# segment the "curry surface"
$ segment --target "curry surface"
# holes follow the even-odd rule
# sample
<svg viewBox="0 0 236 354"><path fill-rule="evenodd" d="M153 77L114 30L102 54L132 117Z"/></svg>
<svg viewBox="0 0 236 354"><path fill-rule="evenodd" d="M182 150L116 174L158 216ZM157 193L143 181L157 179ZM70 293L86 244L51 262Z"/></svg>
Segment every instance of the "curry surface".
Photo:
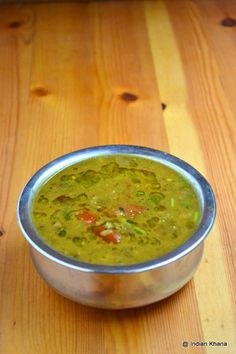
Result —
<svg viewBox="0 0 236 354"><path fill-rule="evenodd" d="M39 235L49 246L70 257L93 264L116 265L125 265L138 263L159 257L175 249L187 240L195 230L200 218L200 208L198 199L194 190L186 179L174 170L164 165L142 157L122 155L115 155L106 157L97 157L82 161L63 170L56 174L40 187L33 200L31 217L34 225Z"/></svg>

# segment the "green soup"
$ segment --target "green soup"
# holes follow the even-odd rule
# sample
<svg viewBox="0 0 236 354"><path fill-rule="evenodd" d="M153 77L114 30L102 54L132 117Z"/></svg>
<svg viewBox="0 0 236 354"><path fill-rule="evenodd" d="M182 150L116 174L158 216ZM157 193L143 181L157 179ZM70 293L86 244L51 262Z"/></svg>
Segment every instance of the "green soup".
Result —
<svg viewBox="0 0 236 354"><path fill-rule="evenodd" d="M198 224L201 215L199 202L196 193L193 188L185 178L174 170L162 164L152 160L135 156L121 155L111 155L88 159L68 167L53 176L39 189L34 198L32 206L32 221L38 233L47 244L65 255L87 263L110 265L128 265L153 259L162 256L175 249L182 244L192 235Z"/></svg>

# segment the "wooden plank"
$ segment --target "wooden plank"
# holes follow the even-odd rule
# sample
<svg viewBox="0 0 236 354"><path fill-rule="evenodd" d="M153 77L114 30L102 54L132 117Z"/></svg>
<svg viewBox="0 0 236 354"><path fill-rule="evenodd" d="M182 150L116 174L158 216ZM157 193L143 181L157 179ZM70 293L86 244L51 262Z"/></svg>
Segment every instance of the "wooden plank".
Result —
<svg viewBox="0 0 236 354"><path fill-rule="evenodd" d="M35 272L29 259L28 250L12 217L19 189L30 175L43 164L60 154L89 145L109 143L125 143L142 144L165 149L167 145L164 126L161 117L161 110L152 63L151 53L147 44L144 17L140 6L134 7L126 3L118 4L95 4L91 7L86 4L65 4L57 6L14 7L4 8L2 37L5 41L13 62L10 68L7 54L0 59L3 71L16 67L17 81L13 72L7 78L9 85L18 84L18 90L13 100L18 106L18 124L17 133L11 139L5 136L1 146L14 147L12 170L5 176L7 181L12 176L9 187L10 193L4 199L13 201L8 210L3 209L1 217L7 220L6 227L6 249L3 254L1 273L2 286L1 301L4 305L1 311L0 323L1 329L1 352L8 354L19 352L56 353L94 352L105 353L108 346L113 353L119 353L121 346L127 346L126 336L130 337L132 353L132 345L136 339L131 337L134 320L127 319L126 326L118 331L118 323L102 323L103 313L74 304L64 299L46 286ZM6 114L12 109L10 93ZM2 133L6 128L9 120L4 118ZM12 117L14 133L16 114L14 110ZM114 341L108 336L109 330L114 332ZM121 15L114 24L114 13ZM113 342L119 339L120 344L117 348ZM143 52L143 62L139 57L141 48ZM129 23L129 33L127 38L126 23ZM112 41L111 30L116 37L116 41ZM93 341L85 333L92 333ZM2 90L7 94L4 83ZM131 95L135 96L135 100L130 100ZM157 340L154 336L151 344ZM140 331L144 330L141 322Z"/></svg>
<svg viewBox="0 0 236 354"><path fill-rule="evenodd" d="M219 77L217 62L210 46L210 40L205 31L197 7L189 2L184 1L176 6L168 1L168 11L178 43L181 60L184 64L185 79L187 83L187 102L189 111L195 126L201 146L207 173L216 193L218 208L218 230L217 225L213 234L214 240L212 239L206 254L206 263L210 262L212 266L205 265L205 271L209 272L205 279L205 285L198 282L198 277L194 283L199 286L198 297L199 306L202 310L202 323L207 340L213 337L224 337L231 345L229 351L233 353L235 345L236 324L234 311L235 297L234 271L235 247L227 247L233 242L228 239L232 236L235 222L233 208L227 205L227 225L225 220L226 204L234 195L232 188L234 189L235 171L232 167L234 158L234 139L235 123L226 93L223 91ZM206 305L207 282L209 278L214 279L214 302L210 306ZM186 50L186 43L192 44ZM203 268L200 268L200 275L203 275ZM215 252L219 257L215 261ZM178 11L178 18L174 15ZM187 26L190 31L185 31ZM212 290L209 289L209 297Z"/></svg>

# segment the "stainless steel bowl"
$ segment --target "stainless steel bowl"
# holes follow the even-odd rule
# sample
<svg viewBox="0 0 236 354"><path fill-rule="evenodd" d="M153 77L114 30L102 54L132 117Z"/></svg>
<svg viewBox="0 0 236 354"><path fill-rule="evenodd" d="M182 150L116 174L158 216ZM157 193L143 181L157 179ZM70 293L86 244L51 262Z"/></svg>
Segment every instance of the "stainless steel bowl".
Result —
<svg viewBox="0 0 236 354"><path fill-rule="evenodd" d="M126 145L109 145L88 148L70 153L49 163L39 170L27 183L20 196L17 209L18 221L23 234L30 245L31 254L35 267L47 283L58 292L66 297L82 304L100 308L118 309L136 307L152 303L164 299L182 288L192 277L201 259L203 251L203 242L214 222L216 209L214 197L211 187L204 177L193 167L178 158L167 153L145 147ZM168 254L153 260L133 265L123 266L117 266L95 265L81 262L66 256L52 249L40 238L32 224L30 214L32 200L39 187L51 176L70 165L92 157L112 154L124 154L140 156L160 162L174 169L183 175L193 186L198 196L202 212L202 217L198 228L186 242L176 249Z"/></svg>

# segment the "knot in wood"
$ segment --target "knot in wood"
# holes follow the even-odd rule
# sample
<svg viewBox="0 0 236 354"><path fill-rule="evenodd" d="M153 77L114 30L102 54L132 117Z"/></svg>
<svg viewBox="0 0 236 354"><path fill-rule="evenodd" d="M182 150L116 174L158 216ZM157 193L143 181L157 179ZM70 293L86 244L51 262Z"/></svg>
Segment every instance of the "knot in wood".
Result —
<svg viewBox="0 0 236 354"><path fill-rule="evenodd" d="M168 106L164 103L161 103L162 110L164 111L167 107Z"/></svg>
<svg viewBox="0 0 236 354"><path fill-rule="evenodd" d="M39 87L32 89L32 93L36 96L43 97L48 95L49 93L50 92L46 89L42 87Z"/></svg>
<svg viewBox="0 0 236 354"><path fill-rule="evenodd" d="M138 96L132 93L126 92L125 92L120 95L122 96L120 96L123 101L130 102L136 101L138 98Z"/></svg>
<svg viewBox="0 0 236 354"><path fill-rule="evenodd" d="M8 26L9 28L16 29L22 26L22 22L20 21L13 21L9 23Z"/></svg>
<svg viewBox="0 0 236 354"><path fill-rule="evenodd" d="M226 18L221 21L221 25L227 27L231 27L236 26L236 19L228 17Z"/></svg>

